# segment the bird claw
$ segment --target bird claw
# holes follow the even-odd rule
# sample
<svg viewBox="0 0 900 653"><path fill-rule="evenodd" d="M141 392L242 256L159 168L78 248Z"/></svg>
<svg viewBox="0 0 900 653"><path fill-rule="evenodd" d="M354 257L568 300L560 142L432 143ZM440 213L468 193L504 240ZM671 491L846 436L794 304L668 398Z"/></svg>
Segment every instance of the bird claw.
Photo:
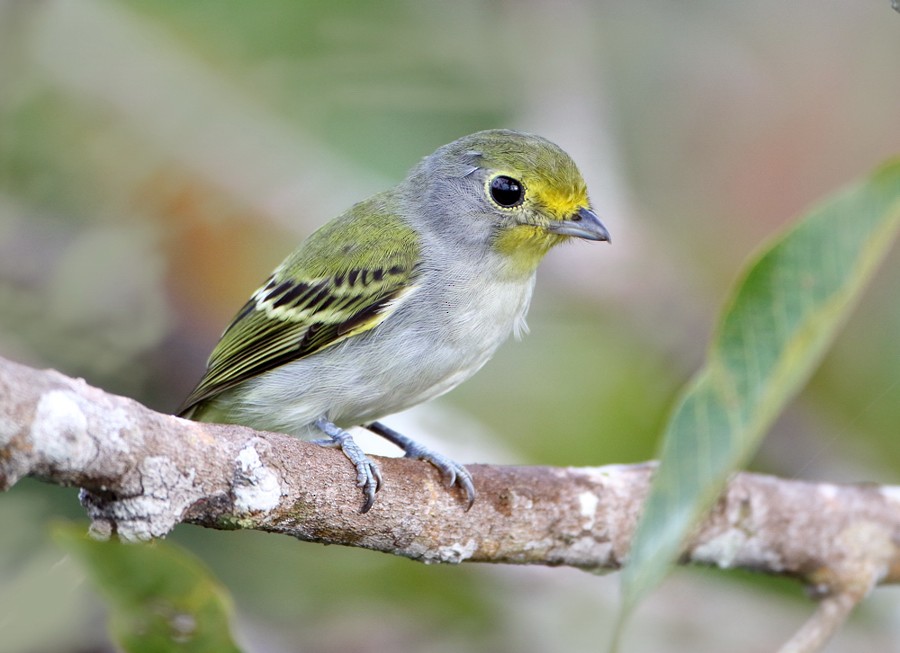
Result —
<svg viewBox="0 0 900 653"><path fill-rule="evenodd" d="M354 440L350 434L327 420L321 419L315 423L329 438L313 440L313 443L330 448L340 447L343 453L355 467L357 472L357 486L362 488L365 500L360 512L365 513L371 509L376 499L376 494L382 486L383 478L377 464L368 457Z"/></svg>
<svg viewBox="0 0 900 653"><path fill-rule="evenodd" d="M437 469L448 487L459 486L466 494L466 512L474 505L476 493L471 474L463 465L410 439L378 422L374 422L365 427L402 448L405 453L405 457L427 461ZM316 426L329 437L312 441L313 443L330 448L339 447L350 462L354 464L357 472L357 486L361 488L366 499L360 511L364 514L371 509L376 499L376 494L382 486L383 478L377 464L370 459L356 443L350 434L325 418L316 421Z"/></svg>
<svg viewBox="0 0 900 653"><path fill-rule="evenodd" d="M475 495L475 489L471 474L464 466L434 451L421 447L421 452L406 452L405 457L424 460L430 463L438 469L447 486L452 487L457 484L465 492L467 499L466 512L474 505Z"/></svg>
<svg viewBox="0 0 900 653"><path fill-rule="evenodd" d="M470 509L474 503L476 492L471 474L465 467L449 458L422 445L378 422L373 422L365 427L400 447L404 450L406 458L425 460L438 469L448 487L459 486L466 493L466 512Z"/></svg>
<svg viewBox="0 0 900 653"><path fill-rule="evenodd" d="M374 504L376 498L376 494L381 487L383 480L379 467L369 458L365 457L361 462L356 463L357 475L357 486L363 489L363 493L366 499L360 511L362 513L367 513Z"/></svg>

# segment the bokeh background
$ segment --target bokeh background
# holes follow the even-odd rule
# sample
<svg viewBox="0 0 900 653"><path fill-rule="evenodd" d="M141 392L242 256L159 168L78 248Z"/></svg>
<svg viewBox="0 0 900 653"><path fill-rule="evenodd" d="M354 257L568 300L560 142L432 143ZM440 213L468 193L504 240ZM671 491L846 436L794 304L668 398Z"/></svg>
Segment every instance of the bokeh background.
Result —
<svg viewBox="0 0 900 653"><path fill-rule="evenodd" d="M271 0L266 3L166 0L0 0L0 355L35 366L50 367L171 412L195 383L223 326L268 273L305 235L356 201L399 180L417 160L445 142L482 128L509 127L541 133L571 153L587 178L594 205L613 234L614 246L579 244L553 251L542 268L524 343L509 343L480 374L448 396L391 421L462 461L594 466L651 459L674 394L700 364L718 307L748 254L807 207L900 150L900 17L887 0L714 2L544 0L477 2ZM562 569L424 566L377 553L300 543L283 537L180 526L170 538L200 555L234 596L238 637L252 651L595 651L605 643L615 613L618 579ZM794 478L896 483L900 472L900 255L896 249L808 388L776 425L754 463L755 468ZM48 540L52 519L83 517L75 491L25 481L0 498L0 651L108 651L103 607L80 570ZM788 636L813 609L795 583L740 573L681 569L639 612L625 642L629 651L770 651ZM865 603L827 651L900 651L900 591L882 587Z"/></svg>

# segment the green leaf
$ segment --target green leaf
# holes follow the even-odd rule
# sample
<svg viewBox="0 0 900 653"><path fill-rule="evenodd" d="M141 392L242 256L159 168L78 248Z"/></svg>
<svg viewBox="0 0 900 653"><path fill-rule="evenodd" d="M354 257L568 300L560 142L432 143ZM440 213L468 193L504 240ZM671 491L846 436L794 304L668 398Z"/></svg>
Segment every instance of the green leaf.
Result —
<svg viewBox="0 0 900 653"><path fill-rule="evenodd" d="M163 651L240 653L230 634L231 603L228 595L201 562L184 550L163 541L140 544L124 544L114 541L98 541L87 537L84 526L62 525L54 529L54 539L81 563L106 599L110 610L110 628L113 638L127 653L152 653Z"/></svg>
<svg viewBox="0 0 900 653"><path fill-rule="evenodd" d="M900 160L894 160L814 210L763 249L742 275L723 310L704 365L676 405L664 435L660 463L632 545L628 565L623 574L623 620L644 595L660 583L680 552L691 529L712 505L732 472L747 462L774 420L810 376L888 250L900 226Z"/></svg>

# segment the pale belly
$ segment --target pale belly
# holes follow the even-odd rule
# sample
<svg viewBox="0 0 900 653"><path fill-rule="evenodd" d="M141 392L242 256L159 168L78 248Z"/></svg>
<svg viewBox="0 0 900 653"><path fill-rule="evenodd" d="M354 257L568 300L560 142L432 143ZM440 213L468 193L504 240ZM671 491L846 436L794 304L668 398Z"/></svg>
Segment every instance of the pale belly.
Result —
<svg viewBox="0 0 900 653"><path fill-rule="evenodd" d="M445 295L442 302L426 302L437 307L425 312L422 301L402 307L379 327L309 357L282 366L236 387L228 400L232 407L232 420L259 428L291 433L300 436L322 436L312 423L323 416L344 428L370 422L439 396L469 378L483 366L513 331L522 329L534 281L518 284L495 284L476 293L466 287Z"/></svg>

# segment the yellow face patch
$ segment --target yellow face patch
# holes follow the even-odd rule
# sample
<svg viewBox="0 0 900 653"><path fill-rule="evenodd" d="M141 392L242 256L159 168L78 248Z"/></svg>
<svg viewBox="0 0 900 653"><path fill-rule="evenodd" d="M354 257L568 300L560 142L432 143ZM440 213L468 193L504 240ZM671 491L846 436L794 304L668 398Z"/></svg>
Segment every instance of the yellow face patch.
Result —
<svg viewBox="0 0 900 653"><path fill-rule="evenodd" d="M569 219L580 209L589 205L586 188L583 184L579 185L563 186L548 184L542 180L538 180L528 185L532 195L531 199L532 205L539 212L547 215L549 219L562 220ZM526 197L526 202L530 199Z"/></svg>
<svg viewBox="0 0 900 653"><path fill-rule="evenodd" d="M533 273L542 259L552 247L566 240L565 236L552 233L543 225L550 222L570 219L581 208L588 206L587 189L580 179L567 183L560 183L561 179L532 176L520 176L513 172L500 172L499 174L520 180L525 189L524 201L520 204L509 208L496 205L502 212L529 216L521 223L505 226L494 241L494 249L508 257L510 272L514 275L525 275ZM490 180L486 189L490 191Z"/></svg>
<svg viewBox="0 0 900 653"><path fill-rule="evenodd" d="M508 256L509 270L515 276L531 274L536 268L549 249L564 240L563 236L548 232L544 227L523 224L510 227L504 230L499 234L494 242L495 251Z"/></svg>
<svg viewBox="0 0 900 653"><path fill-rule="evenodd" d="M565 220L577 213L580 208L588 206L587 189L583 182L579 183L560 185L556 179L548 179L536 177L532 179L522 179L516 172L503 172L492 176L486 181L485 194L491 198L496 208L506 212L515 212L523 208L535 211L552 220ZM491 186L493 180L505 177L517 181L523 188L524 197L522 201L510 206L506 206L499 203L492 197Z"/></svg>
<svg viewBox="0 0 900 653"><path fill-rule="evenodd" d="M507 257L506 271L515 275L532 274L545 254L554 246L567 240L569 236L551 231L553 223L573 220L580 210L589 207L586 184L571 158L555 145L538 137L527 136L511 139L507 132L478 134L473 142L466 144L466 153L470 156L475 152L473 165L487 172L484 191L495 212L496 224L492 246L495 251ZM514 192L518 186L525 192L520 199ZM493 184L500 178L501 185Z"/></svg>

